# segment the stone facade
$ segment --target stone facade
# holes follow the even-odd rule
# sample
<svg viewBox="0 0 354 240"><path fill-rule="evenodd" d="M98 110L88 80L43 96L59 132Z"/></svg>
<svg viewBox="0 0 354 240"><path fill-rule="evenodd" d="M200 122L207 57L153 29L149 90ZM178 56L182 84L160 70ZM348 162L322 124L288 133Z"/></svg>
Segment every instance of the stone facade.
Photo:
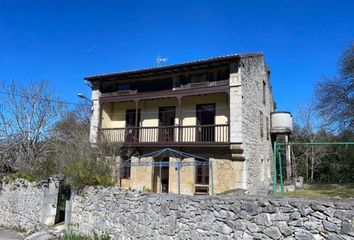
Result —
<svg viewBox="0 0 354 240"><path fill-rule="evenodd" d="M146 166L136 166L131 168L131 185L133 189L141 190L150 191L153 189L153 170L154 170L152 165L148 165ZM152 162L154 158L141 158L131 157L132 163L137 163Z"/></svg>
<svg viewBox="0 0 354 240"><path fill-rule="evenodd" d="M213 176L214 193L219 194L230 190L239 189L243 188L242 182L243 166L243 161L232 161L228 159L215 159L210 159L212 166L210 176Z"/></svg>
<svg viewBox="0 0 354 240"><path fill-rule="evenodd" d="M115 239L349 239L354 239L354 202L349 200L320 200L314 201L297 199L245 198L228 197L192 196L122 191L118 188L96 188L90 187L73 197L72 202L71 230L91 235L93 231L109 234Z"/></svg>
<svg viewBox="0 0 354 240"><path fill-rule="evenodd" d="M192 195L194 194L195 186L195 170L196 170L195 166L182 166L180 170L180 193L183 194L187 194ZM170 158L170 161L172 164L169 169L169 193L178 193L178 173L175 164L175 163L180 160L176 158ZM195 159L191 158L187 158L182 160L184 161L182 162L192 163L193 165Z"/></svg>
<svg viewBox="0 0 354 240"><path fill-rule="evenodd" d="M271 139L269 135L270 121L270 113L274 111L273 106L273 102L268 74L265 66L263 57L254 57L241 59L243 68L241 72L242 90L242 128L243 138L242 147L244 151L245 163L247 169L246 172L247 189L249 193L255 193L259 194L267 192L272 181L270 171L272 169L273 157ZM265 102L263 102L263 83L265 83L266 91ZM268 125L266 119L266 118L268 118Z"/></svg>

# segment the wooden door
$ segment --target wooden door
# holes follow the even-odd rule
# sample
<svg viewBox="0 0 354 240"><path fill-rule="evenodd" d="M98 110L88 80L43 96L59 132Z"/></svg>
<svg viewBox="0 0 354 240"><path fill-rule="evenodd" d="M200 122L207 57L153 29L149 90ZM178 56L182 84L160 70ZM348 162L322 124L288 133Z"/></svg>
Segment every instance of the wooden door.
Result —
<svg viewBox="0 0 354 240"><path fill-rule="evenodd" d="M203 142L213 142L215 139L215 104L201 104L197 105L197 126L196 141Z"/></svg>
<svg viewBox="0 0 354 240"><path fill-rule="evenodd" d="M160 107L159 110L159 142L173 142L174 140L174 135L175 115L175 107L173 106L171 107Z"/></svg>
<svg viewBox="0 0 354 240"><path fill-rule="evenodd" d="M136 124L136 109L128 109L130 110L126 110L126 131L125 135L126 137L125 141L128 142L138 142L139 136L139 128L138 128L140 125L140 109L138 109L138 124Z"/></svg>

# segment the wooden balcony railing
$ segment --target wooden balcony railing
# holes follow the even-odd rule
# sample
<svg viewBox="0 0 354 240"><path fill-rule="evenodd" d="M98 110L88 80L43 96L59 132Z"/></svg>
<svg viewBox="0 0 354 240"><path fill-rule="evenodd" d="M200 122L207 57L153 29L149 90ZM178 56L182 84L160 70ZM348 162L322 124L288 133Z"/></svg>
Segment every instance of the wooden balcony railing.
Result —
<svg viewBox="0 0 354 240"><path fill-rule="evenodd" d="M169 126L147 127L138 127L116 128L106 128L100 129L100 139L111 142L117 142L135 146L146 145L177 145L202 144L217 145L229 143L229 124L224 124L222 125L206 125L184 126Z"/></svg>

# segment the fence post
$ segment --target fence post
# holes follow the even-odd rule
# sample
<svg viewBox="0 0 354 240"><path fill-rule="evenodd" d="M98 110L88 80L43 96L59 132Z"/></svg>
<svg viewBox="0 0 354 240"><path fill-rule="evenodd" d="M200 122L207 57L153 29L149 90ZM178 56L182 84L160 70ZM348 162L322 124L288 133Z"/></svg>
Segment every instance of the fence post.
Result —
<svg viewBox="0 0 354 240"><path fill-rule="evenodd" d="M177 172L177 180L178 194L181 194L181 175L179 161L176 162Z"/></svg>
<svg viewBox="0 0 354 240"><path fill-rule="evenodd" d="M71 215L72 213L72 198L70 195L70 197L67 201L66 199L65 212L65 220L64 224L65 228L65 232L68 233L70 232Z"/></svg>
<svg viewBox="0 0 354 240"><path fill-rule="evenodd" d="M162 188L163 190L162 183L162 166L161 165L162 163L160 159L159 169L159 173L160 177L159 175L160 183L160 193L162 193Z"/></svg>
<svg viewBox="0 0 354 240"><path fill-rule="evenodd" d="M213 172L212 161L209 160L209 164L210 172L209 170L210 174L211 186L211 195L214 195L214 185L213 176Z"/></svg>
<svg viewBox="0 0 354 240"><path fill-rule="evenodd" d="M180 194L180 162L179 161L175 164L177 164L178 180L178 194Z"/></svg>
<svg viewBox="0 0 354 240"><path fill-rule="evenodd" d="M273 195L274 197L276 193L276 189L277 183L276 184L277 178L277 171L276 167L277 153L277 143L275 140L273 150Z"/></svg>
<svg viewBox="0 0 354 240"><path fill-rule="evenodd" d="M278 157L279 155L278 159L279 163L280 177L280 182L281 192L281 196L284 196L284 192L283 181L282 166L282 162L281 153L282 152L278 151Z"/></svg>
<svg viewBox="0 0 354 240"><path fill-rule="evenodd" d="M48 226L52 226L58 222L59 218L59 209L58 205L59 199L59 194L61 194L61 190L63 181L63 177L59 175L55 175L51 177L49 177L47 181L43 182L44 195L43 196L43 204L41 210L41 223L44 225Z"/></svg>

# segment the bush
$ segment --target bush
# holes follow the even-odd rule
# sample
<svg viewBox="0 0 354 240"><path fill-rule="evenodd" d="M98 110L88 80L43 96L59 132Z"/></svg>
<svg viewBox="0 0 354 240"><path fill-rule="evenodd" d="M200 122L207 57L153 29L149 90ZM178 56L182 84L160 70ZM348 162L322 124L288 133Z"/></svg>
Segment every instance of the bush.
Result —
<svg viewBox="0 0 354 240"><path fill-rule="evenodd" d="M74 190L81 189L86 186L94 186L99 185L107 187L107 186L111 186L116 184L116 180L110 176L110 169L104 161L94 160L90 160L84 159L86 160L79 160L72 163L68 165L64 168L64 175L68 182L67 182Z"/></svg>
<svg viewBox="0 0 354 240"><path fill-rule="evenodd" d="M45 159L43 160L38 162L34 167L30 174L35 177L35 179L40 181L48 178L54 175L59 173L58 168L55 162L51 159Z"/></svg>
<svg viewBox="0 0 354 240"><path fill-rule="evenodd" d="M26 170L24 170L6 175L4 181L8 182L16 179L21 178L25 179L31 182L35 182L33 181L39 182L48 178L59 172L57 169L55 162L49 159L44 159L46 160L40 161L32 165L32 167L25 171Z"/></svg>
<svg viewBox="0 0 354 240"><path fill-rule="evenodd" d="M18 172L16 173L12 173L8 175L5 176L3 180L6 183L13 181L19 178L25 179L31 182L37 181L36 180L36 179L33 175L25 173Z"/></svg>

